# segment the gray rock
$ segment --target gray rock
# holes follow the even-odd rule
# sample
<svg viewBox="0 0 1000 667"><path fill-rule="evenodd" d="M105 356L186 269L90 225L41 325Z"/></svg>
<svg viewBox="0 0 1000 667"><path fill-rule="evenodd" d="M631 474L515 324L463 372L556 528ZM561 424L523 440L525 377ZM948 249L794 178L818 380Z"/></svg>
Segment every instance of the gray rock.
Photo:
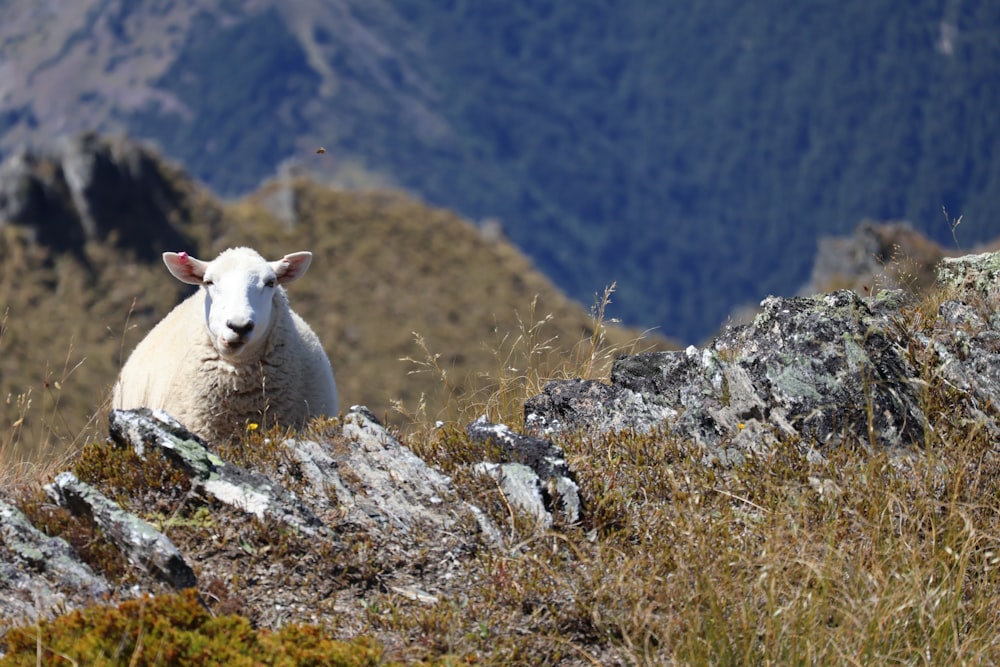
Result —
<svg viewBox="0 0 1000 667"><path fill-rule="evenodd" d="M516 433L504 424L493 424L481 417L467 426L466 433L475 441L491 444L499 450L501 460L484 462L475 465L473 469L493 477L512 503L535 517L546 527L552 525L552 514L558 511L568 523L577 523L581 517L581 501L575 476L569 467L562 450L550 440Z"/></svg>
<svg viewBox="0 0 1000 667"><path fill-rule="evenodd" d="M88 517L120 548L131 563L153 574L178 589L193 587L197 582L194 572L174 545L167 537L147 522L124 510L93 487L77 479L73 473L63 472L58 475L53 483L44 488L53 501L77 515Z"/></svg>
<svg viewBox="0 0 1000 667"><path fill-rule="evenodd" d="M193 489L230 506L236 507L262 519L268 517L276 519L307 535L327 534L321 520L291 492L261 473L253 472L222 460L206 448L199 438L166 413L145 409L129 410L113 410L109 417L111 438L120 445L133 447L139 456L144 456L148 447L157 447L190 475Z"/></svg>
<svg viewBox="0 0 1000 667"><path fill-rule="evenodd" d="M544 496L538 475L529 467L520 463L499 463L483 462L471 466L475 472L492 477L497 483L507 499L513 506L535 518L540 528L550 528L553 522L550 509L551 503Z"/></svg>
<svg viewBox="0 0 1000 667"><path fill-rule="evenodd" d="M931 286L934 281L933 267L948 254L947 250L924 236L907 222L880 222L864 221L850 235L843 237L823 237L819 239L811 276L808 281L798 292L797 296L808 296L837 289L851 289L860 293L873 289L896 289L905 286L911 290L920 290Z"/></svg>
<svg viewBox="0 0 1000 667"><path fill-rule="evenodd" d="M525 404L526 422L537 429L610 431L625 428L641 430L665 429L698 445L711 457L725 463L739 461L745 452L766 449L780 439L799 438L806 449L822 449L848 437L870 446L897 447L923 442L926 420L920 408L919 373L907 353L907 342L896 324L905 296L900 292L884 292L868 300L846 290L809 298L767 298L753 323L727 330L705 349L690 347L683 351L642 354L619 359L613 367L610 385L575 382L552 383Z"/></svg>
<svg viewBox="0 0 1000 667"><path fill-rule="evenodd" d="M48 616L76 601L85 603L110 593L111 589L103 577L95 574L87 565L83 564L68 543L57 537L50 537L35 528L16 507L0 501L0 551L5 553L0 559L0 618Z"/></svg>
<svg viewBox="0 0 1000 667"><path fill-rule="evenodd" d="M459 501L449 478L429 466L388 432L368 409L362 406L353 406L344 419L341 432L350 445L332 454L338 470L351 471L345 476L336 475L332 486L341 505L349 510L361 510L367 518L383 529L410 531L417 526L432 526L439 530L452 528L458 514L464 511L464 504ZM311 443L314 451L320 443Z"/></svg>
<svg viewBox="0 0 1000 667"><path fill-rule="evenodd" d="M301 498L267 476L224 461L206 448L200 439L166 413L144 409L110 412L111 438L121 446L130 446L142 457L150 446L158 448L189 474L194 491L255 515L277 519L303 534L335 538L330 526L345 520L377 534L387 531L411 532L416 527L450 531L458 518L471 511L484 533L493 534L496 530L485 522L485 516L458 499L449 478L435 470L399 442L362 406L353 406L342 422L342 438L328 441L293 439L284 443L300 466L305 486Z"/></svg>
<svg viewBox="0 0 1000 667"><path fill-rule="evenodd" d="M437 604L433 586L464 576L464 559L483 548L505 548L504 536L483 511L460 498L449 478L426 464L388 432L366 408L354 407L339 424L334 423L311 438L286 439L289 457L280 457L278 478L226 462L169 415L148 410L112 411L109 419L112 442L147 458L154 451L162 452L187 479L191 490L182 502L197 505L170 540L150 524L124 510L99 491L65 471L45 490L56 503L93 522L137 569L134 586L110 589L98 576L89 588L80 583L76 597L59 596L71 572L85 583L88 570L68 547L46 546L27 522L10 519L0 504L0 591L10 592L11 603L0 602L0 625L31 617L55 596L69 609L91 604L104 594L113 600L159 589L159 579L179 588L198 585L189 563L197 564L199 579L218 590L226 582L241 580L241 590L232 592L258 613L272 614L276 604L313 619L318 604L331 594L351 597L351 590L338 590L339 577L367 577L366 570L377 571L380 585L427 604ZM178 498L153 486L145 489L144 503L176 511ZM240 525L238 512L217 513L218 502L248 513L246 525ZM312 572L312 568L333 567L333 579ZM283 525L256 524L250 515ZM39 579L35 571L47 568L47 576ZM198 503L200 497L214 502Z"/></svg>
<svg viewBox="0 0 1000 667"><path fill-rule="evenodd" d="M1000 253L984 253L953 258L946 258L942 260L938 267L937 275L938 283L943 286L959 290L963 292L983 296L995 294L1000 286Z"/></svg>

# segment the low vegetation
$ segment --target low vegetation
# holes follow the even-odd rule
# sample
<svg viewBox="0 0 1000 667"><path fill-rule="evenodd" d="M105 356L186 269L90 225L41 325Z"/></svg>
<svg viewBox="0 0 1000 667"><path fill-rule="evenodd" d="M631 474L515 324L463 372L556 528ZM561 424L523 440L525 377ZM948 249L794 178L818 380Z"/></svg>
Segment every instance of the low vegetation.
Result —
<svg viewBox="0 0 1000 667"><path fill-rule="evenodd" d="M71 613L43 626L15 629L5 636L8 652L3 664L16 665L59 664L118 664L134 666L220 664L249 667L256 665L362 667L380 665L381 649L365 639L348 642L332 640L329 632L316 627L290 625L275 632L254 631L247 619L236 615L213 615L201 604L195 591L190 590L178 595L169 595L126 602L115 608L96 607Z"/></svg>
<svg viewBox="0 0 1000 667"><path fill-rule="evenodd" d="M192 254L209 257L230 244L315 252L310 278L294 285L291 300L322 337L336 369L344 404L365 403L393 425L413 451L451 477L462 496L484 509L502 530L507 549L462 554L461 577L435 575L436 544L405 562L387 545L345 531L337 547L312 543L274 523L192 501L186 481L163 456L145 460L105 442L105 397L126 353L183 294L163 270L104 244L90 244L74 255L53 255L6 226L0 242L0 488L46 533L63 536L89 564L119 585L133 585L136 572L89 521L52 506L39 486L66 468L193 550L202 566L213 558L241 564L231 578L200 578L200 596L166 594L85 610L3 631L4 664L439 664L995 664L1000 662L1000 459L994 443L996 407L981 405L978 419L962 410L964 396L935 376L922 348L909 349L915 367L925 369L921 410L931 418L927 439L908 451L873 451L867 442L847 442L820 461L804 460L798 442L788 441L734 469L710 465L690 443L665 432L559 437L584 496L583 522L542 529L507 503L491 480L472 475L465 464L486 459L485 445L471 441L461 427L480 414L518 429L524 401L552 378L607 378L615 356L668 343L619 328L610 319L615 286L596 296L590 314L558 294L508 243L486 238L456 217L391 193L340 193L295 181L298 222L284 224L264 205L271 191L222 207L217 231L191 230ZM305 606L323 612L324 621L259 611L273 598L248 600L247 578L265 572L279 583L284 576L305 577L317 593ZM219 454L294 485L295 464L278 445L286 432L261 428ZM898 326L913 332L929 327L945 294L933 292L900 316ZM387 573L400 570L428 584L433 596L407 595L385 584ZM316 427L335 434L337 421Z"/></svg>
<svg viewBox="0 0 1000 667"><path fill-rule="evenodd" d="M379 586L380 570L404 566L379 558L377 545L359 544L349 550L309 554L309 546L262 523L241 537L240 547L312 564L355 591L352 604L337 615L337 622L316 626L301 619L270 630L268 619L247 617L235 586L212 582L203 593L207 611L190 595L150 598L109 608L94 608L12 631L4 638L10 664L69 664L103 658L108 664L192 664L199 660L310 664L648 664L768 665L773 664L997 664L1000 651L995 629L1000 616L1000 465L990 423L976 422L961 409L961 395L927 371L923 410L933 421L927 440L909 451L873 451L864 442L847 442L820 461L806 461L797 442L787 442L730 470L706 464L692 445L666 433L560 437L582 490L586 513L582 523L542 530L510 507L489 481L471 475L463 464L483 458L455 421L435 429L431 415L416 416L407 443L421 456L451 476L462 495L483 507L503 530L510 549L472 554L460 581L436 581L434 603ZM552 367L541 316L500 337L493 356L502 361L489 389L457 387L433 364L440 358L425 340L426 356L413 363L430 371L459 414L511 415L509 407L531 394L543 377L597 369L619 349L599 337L584 337L580 354ZM165 460L140 461L95 443L77 461L75 470L149 518L160 510L144 500L143 489L169 489L183 496ZM899 325L915 331L929 325L942 295L933 294L901 315ZM212 518L197 514L171 517L180 536ZM277 472L281 461L244 461ZM249 433L257 451L267 452L262 434ZM931 369L919 349L912 349L917 367ZM999 416L991 405L984 407L991 420Z"/></svg>

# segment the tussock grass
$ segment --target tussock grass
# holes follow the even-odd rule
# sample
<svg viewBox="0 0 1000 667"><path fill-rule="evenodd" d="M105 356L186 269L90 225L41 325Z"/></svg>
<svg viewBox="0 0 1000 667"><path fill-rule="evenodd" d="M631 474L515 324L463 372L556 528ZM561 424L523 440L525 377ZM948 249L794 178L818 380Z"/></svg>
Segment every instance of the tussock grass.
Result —
<svg viewBox="0 0 1000 667"><path fill-rule="evenodd" d="M591 513L585 525L555 535L510 535L520 545L515 556L483 558L476 589L482 622L503 636L516 627L542 655L571 657L567 644L599 664L609 657L631 664L992 664L1000 655L994 632L1000 599L996 592L1000 559L997 462L986 438L968 440L951 450L901 461L884 452L873 456L860 447L845 447L820 464L807 464L794 447L751 460L738 470L721 471L705 466L697 455L664 435L633 435L565 441Z"/></svg>
<svg viewBox="0 0 1000 667"><path fill-rule="evenodd" d="M34 468L46 469L64 463L63 458L89 440L106 436L107 398L124 356L178 297L182 289L157 276L157 271L107 244L89 244L81 256L55 255L17 234L17 230L7 227L0 236L0 396L0 480L10 477L34 479L27 471Z"/></svg>
<svg viewBox="0 0 1000 667"><path fill-rule="evenodd" d="M584 523L545 533L512 510L486 481L468 474L463 464L490 456L484 445L468 442L461 430L445 426L410 442L423 456L453 476L456 484L505 528L508 552L481 554L456 601L428 610L389 595L375 600L366 621L372 633L403 633L414 645L430 642L430 650L404 653L404 657L463 656L483 664L678 664L750 665L787 664L995 664L1000 658L1000 644L995 631L1000 616L1000 454L987 428L962 411L963 397L934 375L931 359L914 359L924 372L923 410L933 419L927 440L908 451L872 451L866 442L848 442L815 463L803 458L801 443L790 441L731 470L705 464L697 448L666 433L562 437L560 441L577 475L587 509ZM946 293L934 292L901 316L900 327L927 327Z"/></svg>
<svg viewBox="0 0 1000 667"><path fill-rule="evenodd" d="M443 355L432 351L423 335L414 331L414 343L422 355L404 357L399 360L411 365L411 374L428 376L438 381L437 394L434 404L440 406L438 414L429 414L425 395L411 410L400 400L393 403L394 410L404 416L416 433L432 423L449 422L464 425L481 416L517 429L523 426L525 398L539 394L548 382L578 378L608 380L613 363L620 356L639 352L658 346L658 341L647 341L644 334L636 332L632 338L623 337L617 321L608 317L608 310L616 287L613 283L595 297L589 320L576 341L568 342L561 339L561 329L555 326L553 313L541 314L537 294L531 301L524 315L518 310L514 311L515 329L504 331L498 324L493 327L493 339L482 344L492 361L492 368L478 373L476 377L459 382L442 362Z"/></svg>
<svg viewBox="0 0 1000 667"><path fill-rule="evenodd" d="M847 442L812 463L801 455L803 442L787 441L730 469L707 464L696 447L665 432L559 437L576 474L586 508L583 523L542 530L505 500L492 479L472 474L466 464L492 457L488 444L470 442L461 427L480 414L518 428L523 402L552 378L605 378L616 355L633 351L644 342L611 326L606 316L614 286L599 295L587 320L512 279L504 293L530 305L523 311L493 316L470 299L448 309L428 296L429 327L352 332L361 322L398 321L405 307L400 298L372 298L373 319L363 321L346 299L324 309L323 285L304 282L292 300L322 332L333 332L333 356L360 367L377 341L399 375L390 377L383 357L361 381L377 387L383 377L393 393L414 377L421 382L401 393L397 412L411 429L405 440L419 455L451 476L462 497L482 507L502 530L503 548L463 555L463 576L429 581L435 605L378 585L381 569L401 564L379 561L378 547L347 535L344 554L326 554L258 527L249 543L257 559L287 548L313 572L346 572L344 581L364 580L361 597L330 629L337 639L374 638L386 648L381 659L437 664L714 665L830 664L991 665L1000 661L1000 454L994 442L995 406L965 411L965 397L936 376L933 354L916 345L907 351L921 372L922 408L931 421L925 440L907 451L872 450L867 442ZM415 244L420 235L402 222L419 209L405 199L380 195L344 199L309 189L302 191L301 210L324 212L313 225L290 231L251 221L259 210L247 202L225 214L245 224L223 244L257 234L286 250L309 246L330 266L341 260L382 268L396 261L384 235L398 232ZM140 285L162 290L163 277L131 265L131 283L103 282L114 298L124 331L106 332L101 355L68 355L50 376L50 410L43 419L26 407L47 389L34 387L23 401L8 388L13 414L0 433L0 455L36 436L31 428L49 428L57 441L72 429L69 398L55 395L87 377L93 366L118 364L123 339L159 315ZM113 497L126 497L143 513L157 514L154 494L146 507L142 488L180 487L163 464L140 464L130 454L96 446L77 459L76 470L101 480ZM341 290L390 293L406 283L429 294L438 269L451 281L478 279L470 264L437 266L431 263L385 281L351 271ZM16 261L50 273L35 296L41 319L61 317L42 297L46 289L64 290L68 304L87 298L73 287L78 280L100 277L68 263L60 273L26 254ZM254 432L229 456L276 475L289 469L279 444L284 432ZM24 503L53 533L66 532L98 563L109 559L93 534L48 506L37 492ZM928 330L948 292L935 291L901 313L897 326L906 331ZM448 214L423 212L425 225L438 225L422 254L441 259L441 229L465 235ZM21 335L17 302L0 322L0 350L22 350L11 337ZM471 325L460 334L477 342L477 363L469 363L469 340L451 348L450 317ZM345 394L363 391L354 378L344 380ZM192 529L173 517L175 538ZM63 350L73 332L62 331Z"/></svg>

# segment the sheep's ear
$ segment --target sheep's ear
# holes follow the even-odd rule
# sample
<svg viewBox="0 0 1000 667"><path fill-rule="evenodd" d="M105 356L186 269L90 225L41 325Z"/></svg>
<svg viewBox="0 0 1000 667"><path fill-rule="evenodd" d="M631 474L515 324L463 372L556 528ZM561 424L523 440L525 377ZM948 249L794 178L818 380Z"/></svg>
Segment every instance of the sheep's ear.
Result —
<svg viewBox="0 0 1000 667"><path fill-rule="evenodd" d="M298 279L305 273L311 263L313 253L306 251L287 254L281 259L270 263L275 272L277 280L279 284L285 284Z"/></svg>
<svg viewBox="0 0 1000 667"><path fill-rule="evenodd" d="M182 282L190 284L199 285L203 284L203 277L208 264L185 253L164 252L163 255L163 261L172 275Z"/></svg>

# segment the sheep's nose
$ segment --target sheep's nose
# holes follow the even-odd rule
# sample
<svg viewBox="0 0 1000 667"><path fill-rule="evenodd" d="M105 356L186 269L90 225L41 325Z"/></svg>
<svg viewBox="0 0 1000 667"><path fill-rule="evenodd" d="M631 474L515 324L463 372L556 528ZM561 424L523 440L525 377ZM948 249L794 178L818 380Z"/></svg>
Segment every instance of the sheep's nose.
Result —
<svg viewBox="0 0 1000 667"><path fill-rule="evenodd" d="M250 333L254 328L254 322L251 320L241 323L240 323L231 320L226 322L227 327L240 336L244 336Z"/></svg>

